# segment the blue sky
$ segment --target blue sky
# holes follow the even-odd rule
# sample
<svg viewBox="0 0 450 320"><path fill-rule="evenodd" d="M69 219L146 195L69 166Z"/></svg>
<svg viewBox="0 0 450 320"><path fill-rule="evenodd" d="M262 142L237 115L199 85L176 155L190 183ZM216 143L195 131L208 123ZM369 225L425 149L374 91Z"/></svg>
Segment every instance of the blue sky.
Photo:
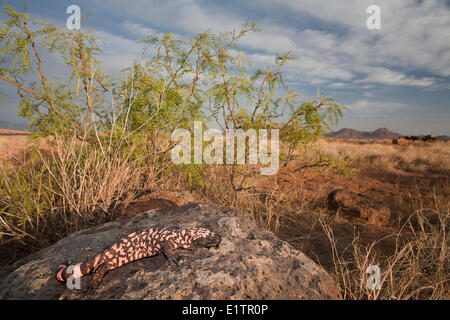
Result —
<svg viewBox="0 0 450 320"><path fill-rule="evenodd" d="M114 73L129 65L141 54L141 49L136 43L137 39L150 33L158 34L171 32L183 37L188 37L208 29L215 32L237 29L248 19L257 21L257 26L263 31L250 35L241 42L241 49L245 50L258 67L272 63L274 54L292 51L298 59L285 69L287 84L298 92L305 99L314 98L319 87L324 96L331 96L350 108L345 114L339 126L371 131L381 127L405 134L450 134L450 1L425 0L342 0L338 1L322 0L234 0L224 1L202 0L101 0L91 1L34 0L30 1L6 1L20 11L24 2L32 17L43 19L64 28L67 17L66 6L73 4L79 5L83 15L87 16L85 27L92 27L104 41L102 58L106 68ZM0 89L10 95L10 104L0 107L0 120L20 122L14 96L15 91L4 82L0 82ZM367 15L366 8L374 3L381 8L381 30L369 30L366 26ZM52 66L46 66L51 73L58 73Z"/></svg>

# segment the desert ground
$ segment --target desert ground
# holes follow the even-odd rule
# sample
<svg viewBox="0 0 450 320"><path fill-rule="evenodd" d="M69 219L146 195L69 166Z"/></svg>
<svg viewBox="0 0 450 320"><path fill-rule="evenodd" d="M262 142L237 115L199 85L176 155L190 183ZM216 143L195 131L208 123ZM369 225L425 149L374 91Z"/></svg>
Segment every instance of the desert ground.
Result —
<svg viewBox="0 0 450 320"><path fill-rule="evenodd" d="M340 284L343 298L369 298L358 280L370 264L380 264L385 273L387 286L392 286L382 298L449 298L448 232L450 204L450 142L417 142L404 145L393 145L390 140L355 140L323 138L305 156L305 161L300 161L298 157L282 166L277 174L272 176L249 175L240 193L220 190L223 168L210 167L206 180L208 187L189 188L178 180L155 184L124 197L118 213L110 219L125 219L149 209L162 209L190 202L207 201L237 208L253 216L260 224L276 233L279 237L305 253L334 276ZM7 168L24 165L29 141L28 133L9 130L0 130L0 144L1 174L5 180ZM51 235L45 234L46 241L17 241L2 241L0 265L7 265L24 256L56 241L64 235L56 233ZM343 189L351 196L342 198L346 206L358 209L357 213L334 208L330 204L330 192ZM336 165L326 167L304 165L318 154L323 154L336 161ZM38 147L47 152L51 149L48 143L41 142ZM338 170L341 164L346 170Z"/></svg>

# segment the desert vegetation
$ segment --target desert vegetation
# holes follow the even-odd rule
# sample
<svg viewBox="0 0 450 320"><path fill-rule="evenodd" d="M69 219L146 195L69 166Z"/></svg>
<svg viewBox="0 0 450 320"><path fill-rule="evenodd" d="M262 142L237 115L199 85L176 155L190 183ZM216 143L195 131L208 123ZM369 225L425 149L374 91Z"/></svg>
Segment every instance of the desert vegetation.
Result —
<svg viewBox="0 0 450 320"><path fill-rule="evenodd" d="M93 33L59 30L51 24L33 24L27 14L5 6L7 20L0 29L0 81L16 88L20 98L19 113L29 121L29 135L0 134L0 240L1 264L5 265L55 242L73 232L119 218L126 213L128 206L145 192L160 191L192 191L215 203L238 209L253 217L258 223L304 252L334 276L344 299L449 299L450 274L448 253L450 144L442 142L407 146L332 140L322 137L337 124L344 106L318 93L317 100L305 101L283 83L283 71L294 57L289 53L274 57L274 64L262 70L254 70L238 45L248 33L257 31L255 23L244 23L241 30L221 34L203 33L191 39L175 39L171 33L157 38L151 34L138 42L143 49L143 59L114 77L102 71L99 44ZM174 129L183 128L192 131L194 121L202 121L205 126L215 126L224 132L228 129L280 129L281 168L274 176L260 176L257 165L213 164L174 165L169 154L176 143L169 138ZM326 204L327 194L337 187L350 188L386 203L392 212L388 225L378 226L330 212ZM67 68L67 76L51 79L45 75L45 56L56 53ZM382 285L380 290L368 290L366 268L371 265L380 265Z"/></svg>

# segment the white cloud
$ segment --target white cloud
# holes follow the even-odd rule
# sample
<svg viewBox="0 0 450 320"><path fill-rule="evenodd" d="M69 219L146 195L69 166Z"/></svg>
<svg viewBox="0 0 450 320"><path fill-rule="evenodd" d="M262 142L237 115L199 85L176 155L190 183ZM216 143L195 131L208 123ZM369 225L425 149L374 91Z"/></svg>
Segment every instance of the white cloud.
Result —
<svg viewBox="0 0 450 320"><path fill-rule="evenodd" d="M342 82L337 82L330 84L330 86L328 87L333 88L344 88L348 86L346 83Z"/></svg>
<svg viewBox="0 0 450 320"><path fill-rule="evenodd" d="M267 53L272 53L272 54L289 52L296 49L296 45L293 40L286 36L278 34L274 34L270 32L260 32L256 33L250 33L241 44L243 48L249 48L254 49L263 50Z"/></svg>
<svg viewBox="0 0 450 320"><path fill-rule="evenodd" d="M136 36L139 38L145 37L151 35L159 35L160 33L155 30L155 29L144 26L142 24L130 22L131 21L124 21L119 25L123 28L122 29L134 36Z"/></svg>
<svg viewBox="0 0 450 320"><path fill-rule="evenodd" d="M429 77L419 78L408 76L400 72L390 70L382 67L376 68L365 68L367 71L367 77L359 82L378 83L390 85L411 86L425 87L430 86L434 83L434 79Z"/></svg>
<svg viewBox="0 0 450 320"><path fill-rule="evenodd" d="M372 114L370 115L377 114L384 114L393 112L404 111L411 111L419 109L419 107L399 102L387 101L389 102L374 101L370 101L366 99L361 99L349 104L349 111L352 113L363 115L363 114L367 115Z"/></svg>
<svg viewBox="0 0 450 320"><path fill-rule="evenodd" d="M203 32L209 29L214 32L218 32L240 27L239 26L246 20L242 20L238 17L232 15L228 15L222 11L208 11L207 6L202 6L199 1L191 0L153 1L143 0L133 0L133 4L119 0L112 0L108 2L109 8L126 15L162 28L173 31L180 31L190 33L196 33Z"/></svg>
<svg viewBox="0 0 450 320"><path fill-rule="evenodd" d="M422 69L443 76L450 76L450 10L444 1L434 0L421 1L411 0L378 0L377 4L381 9L382 30L371 31L366 28L366 8L374 2L367 0L352 0L328 1L324 0L306 1L274 0L278 3L298 12L306 12L323 21L336 23L348 29L347 33L340 43L332 50L336 54L340 53L350 55L355 63L370 65L382 65L392 67L405 67L413 70ZM316 32L315 36L322 42L323 38Z"/></svg>
<svg viewBox="0 0 450 320"><path fill-rule="evenodd" d="M104 66L111 72L117 72L127 67L132 66L135 60L139 59L141 53L141 49L136 42L136 40L132 40L121 36L114 35L108 32L96 30L95 32L104 42L103 46L102 44L103 53L100 58Z"/></svg>
<svg viewBox="0 0 450 320"><path fill-rule="evenodd" d="M382 30L370 31L366 26L367 13L366 9L374 1L364 0L342 0L338 1L318 0L313 1L271 0L258 0L255 5L275 10L288 9L293 15L306 13L328 25L333 23L345 29L339 33L331 28L299 30L276 19L262 18L257 25L263 32L251 34L242 41L242 48L260 51L262 55L270 55L292 51L300 58L289 70L293 77L309 78L313 83L327 83L331 85L335 82L363 80L359 83L374 83L426 87L434 84L433 76L450 76L450 12L447 6L438 0L417 1L413 0L380 0L376 3L381 7ZM215 32L221 32L239 28L247 17L237 11L228 10L223 6L199 0L149 1L137 0L130 5L118 0L110 1L110 8L127 14L129 19L134 17L140 22L124 23L124 29L139 35L147 34L154 29L143 26L143 22L151 22L152 26L176 32L192 34L208 30ZM418 71L427 72L431 75L421 78L405 75L406 70L408 74Z"/></svg>

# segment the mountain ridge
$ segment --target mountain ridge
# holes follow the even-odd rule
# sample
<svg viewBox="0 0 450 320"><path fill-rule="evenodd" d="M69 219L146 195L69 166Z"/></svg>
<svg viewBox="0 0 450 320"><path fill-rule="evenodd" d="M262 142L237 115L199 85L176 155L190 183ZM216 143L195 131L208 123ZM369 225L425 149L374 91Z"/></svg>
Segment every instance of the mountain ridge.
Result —
<svg viewBox="0 0 450 320"><path fill-rule="evenodd" d="M335 132L328 134L328 137L334 138L347 139L374 139L378 140L385 139L394 139L403 135L393 132L386 128L379 128L371 132L369 131L362 131L354 129L347 128L343 128Z"/></svg>
<svg viewBox="0 0 450 320"><path fill-rule="evenodd" d="M375 140L394 139L404 136L399 133L391 131L386 128L379 128L373 131L364 131L348 128L344 128L337 131L328 134L327 136L331 138L344 139L371 139ZM436 140L446 141L450 141L450 136L445 135L436 136ZM418 135L419 139L425 135Z"/></svg>

